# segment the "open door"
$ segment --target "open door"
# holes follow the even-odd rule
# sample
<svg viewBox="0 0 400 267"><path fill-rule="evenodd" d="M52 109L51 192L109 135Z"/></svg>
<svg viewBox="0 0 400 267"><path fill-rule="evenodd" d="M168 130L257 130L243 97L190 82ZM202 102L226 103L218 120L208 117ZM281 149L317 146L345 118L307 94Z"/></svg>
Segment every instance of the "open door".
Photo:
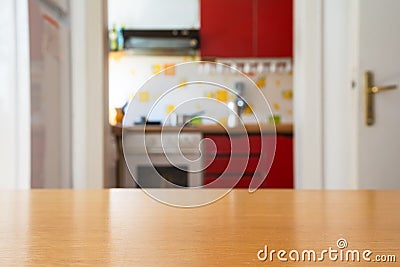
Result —
<svg viewBox="0 0 400 267"><path fill-rule="evenodd" d="M400 25L400 0L337 0L333 1L321 0L295 0L294 104L296 141L295 146L295 174L296 188L303 189L400 189L400 39L399 29Z"/></svg>
<svg viewBox="0 0 400 267"><path fill-rule="evenodd" d="M358 92L357 96L358 106L356 129L357 141L356 155L357 187L361 189L400 189L400 35L399 31L400 27L400 0L358 0L356 7L358 16L355 29L358 35L358 39L355 56L355 66L358 83Z"/></svg>

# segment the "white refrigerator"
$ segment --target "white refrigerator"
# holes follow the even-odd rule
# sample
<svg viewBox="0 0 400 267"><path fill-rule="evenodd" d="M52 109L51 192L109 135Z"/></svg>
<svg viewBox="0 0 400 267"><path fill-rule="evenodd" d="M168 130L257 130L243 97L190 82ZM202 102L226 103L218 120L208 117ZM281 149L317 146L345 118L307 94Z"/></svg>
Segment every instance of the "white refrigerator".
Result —
<svg viewBox="0 0 400 267"><path fill-rule="evenodd" d="M31 188L72 188L71 151L72 132L71 127L72 122L71 105L71 64L70 41L69 0L29 0L30 54L31 85Z"/></svg>

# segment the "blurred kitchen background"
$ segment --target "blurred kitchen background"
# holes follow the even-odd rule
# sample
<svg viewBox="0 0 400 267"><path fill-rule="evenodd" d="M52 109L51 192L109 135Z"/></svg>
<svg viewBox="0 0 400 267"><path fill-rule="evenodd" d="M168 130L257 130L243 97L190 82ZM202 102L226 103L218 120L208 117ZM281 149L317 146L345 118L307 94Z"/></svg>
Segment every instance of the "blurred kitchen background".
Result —
<svg viewBox="0 0 400 267"><path fill-rule="evenodd" d="M2 176L0 188L93 188L132 187L122 154L121 141L124 125L134 136L142 127L140 111L159 97L165 87L182 84L198 75L205 77L222 77L221 82L240 91L249 102L241 116L250 134L250 143L257 147L258 141L250 106L256 113L263 110L256 103L257 94L251 89L254 84L269 102L272 113L262 126L268 128L275 123L277 132L277 149L269 180L263 187L270 188L390 188L398 186L398 169L391 160L374 162L375 171L371 171L371 159L364 156L370 147L384 155L383 147L390 147L390 159L396 158L398 143L382 145L382 140L388 140L400 130L384 114L395 114L397 110L379 102L396 100L399 90L377 97L378 106L384 109L376 112L380 122L373 126L364 122L364 72L380 62L377 81L381 84L398 83L398 73L381 73L390 70L385 52L390 53L394 63L397 53L382 43L369 47L360 45L363 35L370 26L364 18L375 9L380 20L373 33L386 33L377 39L387 39L387 43L396 43L395 34L388 34L391 15L395 3L387 0L380 3L369 0L366 6L359 1L303 0L70 0L3 0L1 4L0 26L2 31L0 76L4 83L0 96L2 128L1 147ZM216 154L224 159L224 134L209 121L197 121L192 126L188 142L208 137L223 147ZM199 86L194 90L181 91L188 96L214 99L228 104L239 99L223 88ZM180 116L205 112L224 125L229 125L229 112L199 104ZM163 123L179 103L179 99L168 99L151 119L154 124ZM198 183L213 181L225 163L219 162L203 174ZM123 115L128 104L133 99L139 116L122 125ZM139 90L146 79L161 72L162 79L150 90ZM246 74L251 80L227 71L210 62L223 63ZM190 61L205 61L189 71L175 66ZM377 55L373 64L365 64L367 54ZM248 187L249 177L244 177L238 187ZM157 124L148 129L159 135ZM382 173L388 176L387 181L376 178ZM177 122L167 122L172 128ZM249 166L248 173L255 171Z"/></svg>
<svg viewBox="0 0 400 267"><path fill-rule="evenodd" d="M252 113L267 113L268 107L259 102L259 91L269 101L272 111L268 120L263 122L285 124L286 128L292 128L293 118L293 78L292 68L293 2L289 0L269 2L263 1L200 1L196 0L150 1L130 1L112 0L108 2L109 56L109 94L110 122L114 127L114 134L118 131L116 127L122 127L120 112L124 112L129 102L136 111L136 117L127 117L124 122L124 127L131 127L132 132L150 107L171 87L181 85L179 93L158 102L148 120L155 124L164 124L176 127L176 119L172 122L165 119L173 112L177 117L200 113L216 120L197 120L196 132L186 133L188 139L195 140L206 137L212 139L217 145L217 157L224 157L223 146L219 139L223 134L210 131L205 125L220 123L229 127L229 109L224 109L217 105L211 105L205 100L199 100L185 109L175 110L183 101L202 97L219 101L228 105L235 100L235 94L221 87L200 84L185 86L186 81L201 80L217 82L234 90L240 86L247 104L240 117L247 126L258 123ZM292 143L293 133L290 129L284 132L279 132L280 140L275 166L281 165L280 169L274 166L275 177L271 174L265 187L293 188L293 154ZM139 179L148 181L152 175L148 171L141 177L141 169L147 170L138 151L125 151L126 158L134 154L130 168ZM195 185L204 185L215 180L227 166L219 161L205 170ZM154 153L153 157L160 161L157 166L164 169L164 176L179 176L175 168L171 167ZM129 182L129 175L125 168L125 178L117 173L116 186L136 186ZM175 65L193 61L206 61L194 67L179 68ZM247 168L241 181L249 181L250 174L256 172L256 167ZM152 84L139 91L148 78L161 73ZM251 145L258 147L256 133L249 131ZM240 170L230 170L230 176L225 179L234 178ZM148 147L149 152L159 148L154 144ZM229 67L236 69L251 78L232 71ZM235 187L247 187L248 183L243 182ZM121 149L117 156L120 161L123 157ZM153 187L162 186L156 183L146 183ZM239 157L241 153L232 151L233 155ZM204 156L212 152L204 149ZM225 67L210 62L223 63ZM116 142L121 142L117 133ZM191 180L189 176L182 180ZM182 182L187 186L191 182ZM240 12L240 19L235 16ZM280 154L287 156L279 158ZM117 169L123 170L123 166Z"/></svg>
<svg viewBox="0 0 400 267"><path fill-rule="evenodd" d="M109 0L107 8L108 34L103 36L103 43L108 43L102 52L109 60L103 68L104 77L108 77L108 88L103 94L108 97L107 113L102 114L113 127L111 133L104 131L104 168L104 187L126 186L130 176L125 166L121 146L121 139L117 129L122 127L120 114L147 79L163 70L168 69L155 87L147 91L141 91L133 104L135 109L144 111L144 107L153 103L163 92L165 87L180 84L201 74L203 78L219 76L222 84L234 89L238 82L243 88L246 100L250 101L242 116L245 123L252 124L256 123L250 110L251 106L257 113L268 107L251 103L258 97L250 80L233 72L227 71L207 62L216 62L228 65L248 75L269 102L274 115L270 117L271 122L284 123L290 128L293 121L292 24L292 0L286 0L278 2L250 1L221 2L192 0L150 1L137 0L133 1ZM53 187L78 187L85 182L72 179L74 168L86 169L89 163L81 165L86 159L73 151L81 149L73 144L74 140L89 138L88 133L77 133L76 126L93 119L86 113L91 111L90 105L96 105L81 92L69 91L74 85L74 48L68 44L74 39L71 17L74 8L71 1L58 1L31 0L27 2L29 8L31 107L31 184L32 188ZM233 100L235 96L223 88L199 86L194 90L181 90L189 98L202 97L212 98L225 103ZM215 107L211 108L201 104L186 113L205 112L225 126L228 122L228 112ZM171 99L150 119L162 123L170 112L179 104L180 99ZM282 186L293 187L293 149L288 145L287 157L282 159L290 168L282 173L288 173ZM207 61L195 70L175 69L176 64L202 60ZM75 101L86 101L87 107L78 115L74 110ZM87 118L81 121L69 119L82 115ZM197 134L205 135L209 132L200 127ZM133 126L140 116L125 125ZM293 133L289 130L285 133L290 140ZM102 153L96 148L89 153ZM209 121L204 121L199 124L214 123ZM268 24L274 28L262 28ZM240 18L235 17L241 12ZM75 51L77 56L81 51Z"/></svg>

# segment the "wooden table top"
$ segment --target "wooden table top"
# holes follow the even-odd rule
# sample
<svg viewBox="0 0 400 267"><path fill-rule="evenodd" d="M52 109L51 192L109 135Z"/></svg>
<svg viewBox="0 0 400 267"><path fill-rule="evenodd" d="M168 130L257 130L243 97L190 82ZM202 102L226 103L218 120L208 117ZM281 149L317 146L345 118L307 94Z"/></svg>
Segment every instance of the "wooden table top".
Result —
<svg viewBox="0 0 400 267"><path fill-rule="evenodd" d="M157 202L138 189L86 190L58 190L0 191L0 266L207 266L391 266L398 266L400 259L400 191L305 191L283 190L259 190L251 195L245 190L235 190L222 199L210 205L199 208L174 208ZM272 262L268 259L263 263L256 255L267 245L269 250L301 251L312 249L320 252L331 247L338 250L337 241L341 238L347 239L348 249L371 250L374 255L395 255L398 263L351 263L329 260L327 255L322 262L281 262L275 257Z"/></svg>

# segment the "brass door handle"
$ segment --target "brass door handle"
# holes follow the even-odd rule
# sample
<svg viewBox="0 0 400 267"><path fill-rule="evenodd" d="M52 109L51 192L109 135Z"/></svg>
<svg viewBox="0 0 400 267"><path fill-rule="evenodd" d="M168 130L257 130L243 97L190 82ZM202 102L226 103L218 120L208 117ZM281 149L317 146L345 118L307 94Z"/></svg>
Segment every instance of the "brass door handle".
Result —
<svg viewBox="0 0 400 267"><path fill-rule="evenodd" d="M374 98L374 94L375 94L382 91L392 90L397 88L397 85L381 86L375 86L374 83L373 76L372 72L366 72L364 75L364 84L366 96L366 123L369 127L375 123L375 113Z"/></svg>
<svg viewBox="0 0 400 267"><path fill-rule="evenodd" d="M389 85L391 86L387 86L379 87L375 86L371 88L370 87L370 92L373 93L377 93L381 91L390 90L396 89L397 87L397 85Z"/></svg>

